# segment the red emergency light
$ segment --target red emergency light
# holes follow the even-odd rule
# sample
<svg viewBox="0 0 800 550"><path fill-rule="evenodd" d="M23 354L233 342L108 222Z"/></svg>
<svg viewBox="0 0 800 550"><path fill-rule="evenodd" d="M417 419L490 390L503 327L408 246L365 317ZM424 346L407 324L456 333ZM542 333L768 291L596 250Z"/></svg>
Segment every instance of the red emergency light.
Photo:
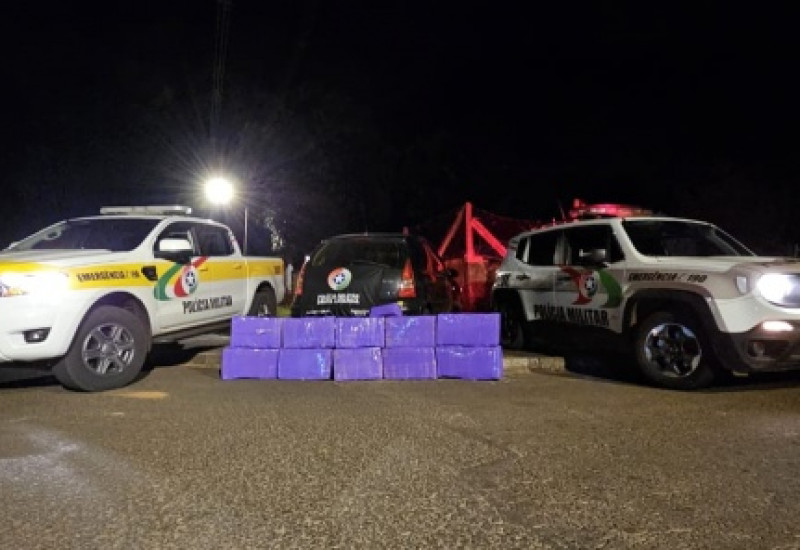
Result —
<svg viewBox="0 0 800 550"><path fill-rule="evenodd" d="M645 216L654 214L651 210L636 206L614 203L610 203L588 204L581 200L576 198L573 202L572 208L569 212L569 218L572 220L579 219L609 217L622 217Z"/></svg>

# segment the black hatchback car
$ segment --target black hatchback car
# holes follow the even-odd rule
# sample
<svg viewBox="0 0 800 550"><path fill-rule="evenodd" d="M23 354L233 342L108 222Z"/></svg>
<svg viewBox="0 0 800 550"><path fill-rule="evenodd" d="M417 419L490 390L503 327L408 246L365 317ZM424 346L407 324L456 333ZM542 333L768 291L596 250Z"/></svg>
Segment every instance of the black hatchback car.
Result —
<svg viewBox="0 0 800 550"><path fill-rule="evenodd" d="M447 268L426 240L418 236L395 233L366 233L335 236L322 241L315 249L304 264L298 276L291 312L292 316L319 315L354 316L367 315L373 306L395 303L399 305L404 314L423 314L455 311L459 309L460 289L455 279L457 272Z"/></svg>

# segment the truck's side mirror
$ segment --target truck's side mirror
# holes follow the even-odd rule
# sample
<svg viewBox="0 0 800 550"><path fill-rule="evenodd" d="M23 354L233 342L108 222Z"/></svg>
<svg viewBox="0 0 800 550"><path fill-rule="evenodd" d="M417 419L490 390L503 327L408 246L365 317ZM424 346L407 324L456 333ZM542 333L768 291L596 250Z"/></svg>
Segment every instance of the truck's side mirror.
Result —
<svg viewBox="0 0 800 550"><path fill-rule="evenodd" d="M185 264L190 262L194 253L192 244L188 239L176 237L168 237L159 240L156 245L155 257L162 258L177 263Z"/></svg>

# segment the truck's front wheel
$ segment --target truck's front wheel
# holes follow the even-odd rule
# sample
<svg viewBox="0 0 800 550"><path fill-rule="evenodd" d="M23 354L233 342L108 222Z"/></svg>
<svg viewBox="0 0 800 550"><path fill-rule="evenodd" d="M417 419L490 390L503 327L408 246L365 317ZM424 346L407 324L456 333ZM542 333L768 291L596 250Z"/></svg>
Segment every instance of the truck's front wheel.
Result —
<svg viewBox="0 0 800 550"><path fill-rule="evenodd" d="M134 314L121 308L110 306L100 306L89 313L83 320L67 353L53 368L53 373L59 382L67 388L82 391L101 391L122 387L133 381L141 372L149 346L149 336L141 320Z"/></svg>

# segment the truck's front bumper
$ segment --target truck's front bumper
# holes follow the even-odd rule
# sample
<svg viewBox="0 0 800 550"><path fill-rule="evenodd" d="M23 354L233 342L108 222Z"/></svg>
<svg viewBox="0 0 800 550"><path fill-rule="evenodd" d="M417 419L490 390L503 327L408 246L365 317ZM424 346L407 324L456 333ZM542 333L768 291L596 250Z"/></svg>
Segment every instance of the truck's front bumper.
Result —
<svg viewBox="0 0 800 550"><path fill-rule="evenodd" d="M49 300L28 296L0 297L0 362L22 362L48 360L63 356L70 345L83 314L82 303L66 303L67 297L57 304ZM34 333L38 331L40 336L46 333L46 337L37 341Z"/></svg>

